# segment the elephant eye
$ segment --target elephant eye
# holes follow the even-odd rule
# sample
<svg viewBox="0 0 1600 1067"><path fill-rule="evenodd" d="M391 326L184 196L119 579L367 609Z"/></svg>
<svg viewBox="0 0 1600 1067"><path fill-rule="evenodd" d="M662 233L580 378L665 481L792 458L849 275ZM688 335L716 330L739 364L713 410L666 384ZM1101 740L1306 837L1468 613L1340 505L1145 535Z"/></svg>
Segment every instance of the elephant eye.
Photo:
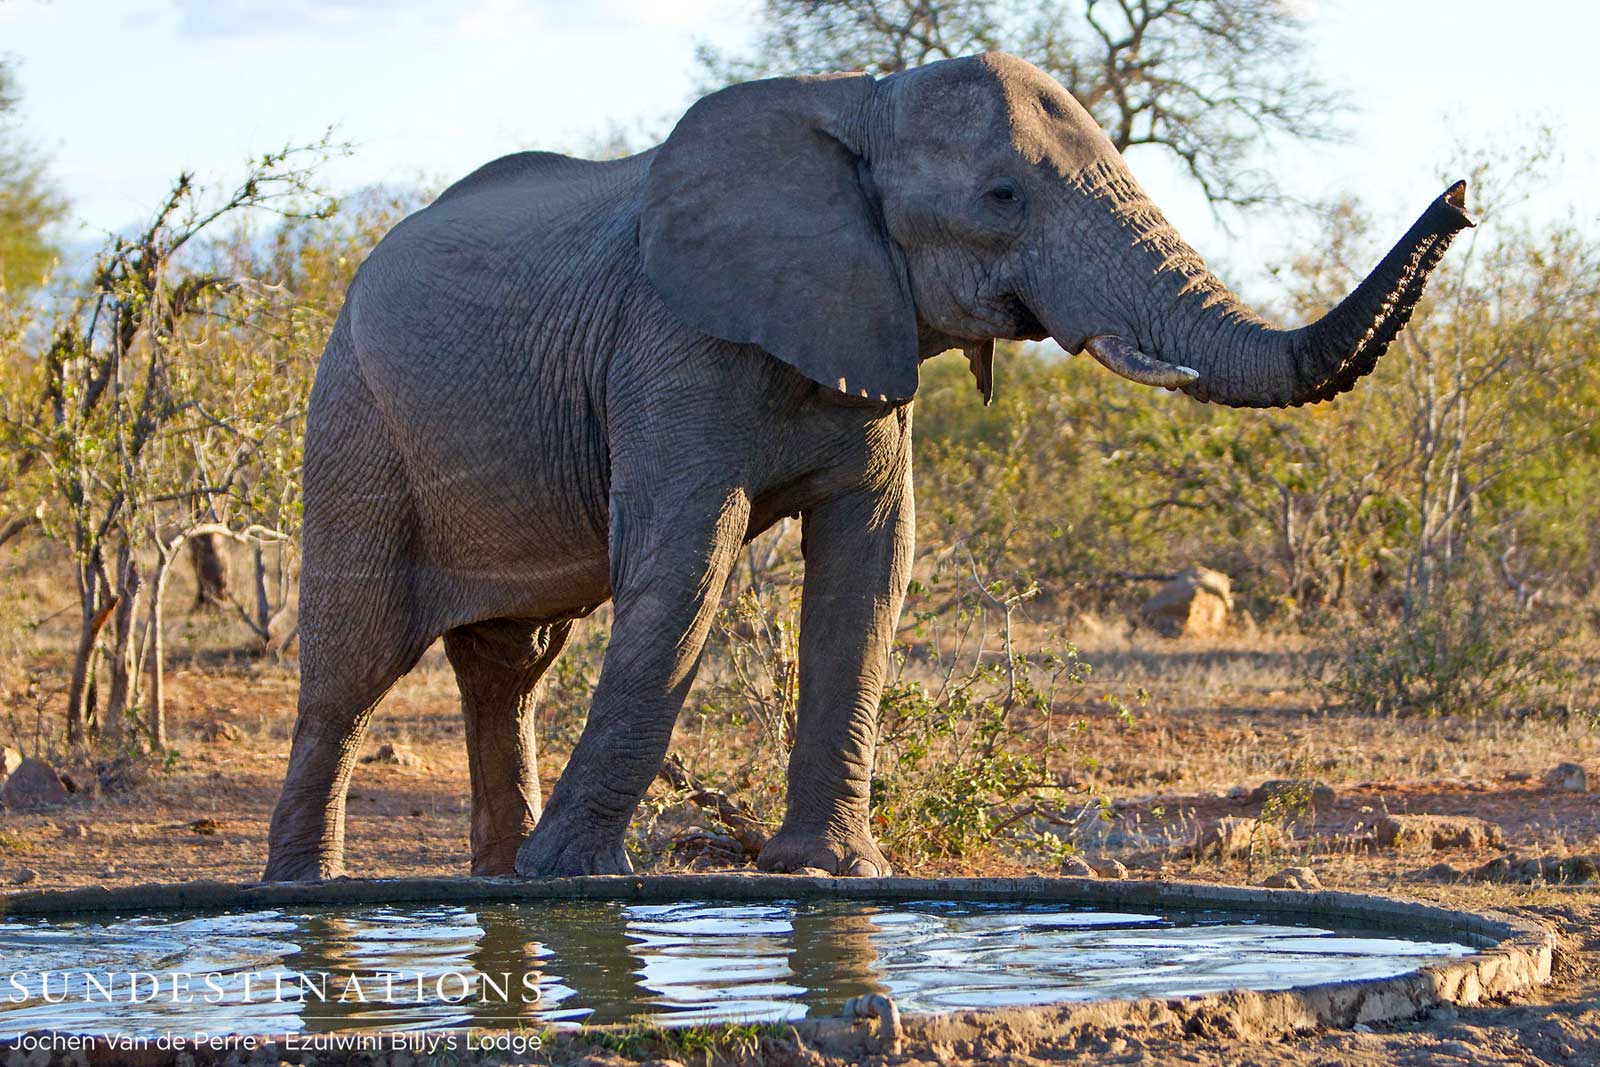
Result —
<svg viewBox="0 0 1600 1067"><path fill-rule="evenodd" d="M1014 186L1007 181L993 186L989 191L988 195L991 199L1001 203L1013 203L1018 199L1017 192Z"/></svg>

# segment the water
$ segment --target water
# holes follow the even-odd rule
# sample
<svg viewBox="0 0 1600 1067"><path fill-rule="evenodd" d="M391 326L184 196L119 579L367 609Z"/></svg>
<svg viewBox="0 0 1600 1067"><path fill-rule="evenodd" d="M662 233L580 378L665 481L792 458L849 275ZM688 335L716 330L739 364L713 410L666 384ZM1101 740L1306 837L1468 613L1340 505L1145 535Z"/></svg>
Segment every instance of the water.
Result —
<svg viewBox="0 0 1600 1067"><path fill-rule="evenodd" d="M1392 976L1474 950L1467 944L1403 939L1393 934L1212 912L1121 913L1060 904L795 902L633 904L598 901L534 901L465 906L431 904L86 917L78 920L0 920L0 1038L39 1029L154 1036L168 1031L264 1034L437 1027L508 1028L650 1019L662 1023L777 1021L840 1013L847 998L877 991L893 996L904 1013L1102 999L1211 993L1237 988L1269 990L1328 981Z"/></svg>

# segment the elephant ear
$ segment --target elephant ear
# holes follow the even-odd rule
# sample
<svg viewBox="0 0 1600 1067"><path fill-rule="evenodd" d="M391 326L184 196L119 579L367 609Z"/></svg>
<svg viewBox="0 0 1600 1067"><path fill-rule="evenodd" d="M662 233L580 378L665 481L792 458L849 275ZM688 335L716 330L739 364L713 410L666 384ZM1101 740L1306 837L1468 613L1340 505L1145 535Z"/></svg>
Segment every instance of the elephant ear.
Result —
<svg viewBox="0 0 1600 1067"><path fill-rule="evenodd" d="M895 401L911 398L918 384L917 322L908 284L867 188L866 164L850 143L849 129L858 123L875 84L870 76L855 74L773 79L735 85L700 100L685 115L652 160L645 185L639 231L643 270L671 310L689 326L727 341L758 345L816 383L849 395Z"/></svg>

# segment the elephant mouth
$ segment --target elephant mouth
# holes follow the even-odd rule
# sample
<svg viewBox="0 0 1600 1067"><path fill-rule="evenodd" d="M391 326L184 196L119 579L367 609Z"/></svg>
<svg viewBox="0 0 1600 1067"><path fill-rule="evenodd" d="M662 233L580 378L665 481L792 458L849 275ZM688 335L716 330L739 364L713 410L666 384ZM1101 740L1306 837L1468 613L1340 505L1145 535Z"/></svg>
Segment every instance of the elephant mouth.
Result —
<svg viewBox="0 0 1600 1067"><path fill-rule="evenodd" d="M1007 324L1005 336L1009 340L1040 341L1050 337L1049 331L1020 298L1012 295L1001 298L998 303Z"/></svg>

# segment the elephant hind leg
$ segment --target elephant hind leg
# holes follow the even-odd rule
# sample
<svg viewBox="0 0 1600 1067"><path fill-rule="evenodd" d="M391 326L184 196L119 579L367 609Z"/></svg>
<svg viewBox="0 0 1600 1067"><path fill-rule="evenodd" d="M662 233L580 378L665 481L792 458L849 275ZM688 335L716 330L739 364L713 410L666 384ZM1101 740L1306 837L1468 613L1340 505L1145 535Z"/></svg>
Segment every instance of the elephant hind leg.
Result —
<svg viewBox="0 0 1600 1067"><path fill-rule="evenodd" d="M343 875L346 798L354 765L374 709L391 687L415 664L426 644L402 644L398 638L385 652L381 666L364 670L354 667L355 656L372 657L372 649L349 650L349 656L329 657L329 661L312 661L303 647L301 695L286 778L271 820L265 881L319 881Z"/></svg>
<svg viewBox="0 0 1600 1067"><path fill-rule="evenodd" d="M266 881L318 881L344 874L345 810L349 782L374 709L394 684L414 666L435 635L420 629L410 609L411 580L403 569L373 571L358 559L308 551L301 583L301 638L299 703L286 776L270 825Z"/></svg>
<svg viewBox="0 0 1600 1067"><path fill-rule="evenodd" d="M300 587L300 693L288 769L270 826L267 881L321 880L343 874L346 791L372 711L389 689L412 668L439 631L420 608L434 599L418 586L416 517L402 459L389 444L380 413L335 335L319 372L306 444L304 553Z"/></svg>
<svg viewBox="0 0 1600 1067"><path fill-rule="evenodd" d="M450 629L444 636L445 652L456 673L464 717L472 797L471 838L473 875L511 875L518 848L538 822L542 805L536 758L535 704L540 680L558 656L570 633L571 620L543 625L515 619L498 619Z"/></svg>

